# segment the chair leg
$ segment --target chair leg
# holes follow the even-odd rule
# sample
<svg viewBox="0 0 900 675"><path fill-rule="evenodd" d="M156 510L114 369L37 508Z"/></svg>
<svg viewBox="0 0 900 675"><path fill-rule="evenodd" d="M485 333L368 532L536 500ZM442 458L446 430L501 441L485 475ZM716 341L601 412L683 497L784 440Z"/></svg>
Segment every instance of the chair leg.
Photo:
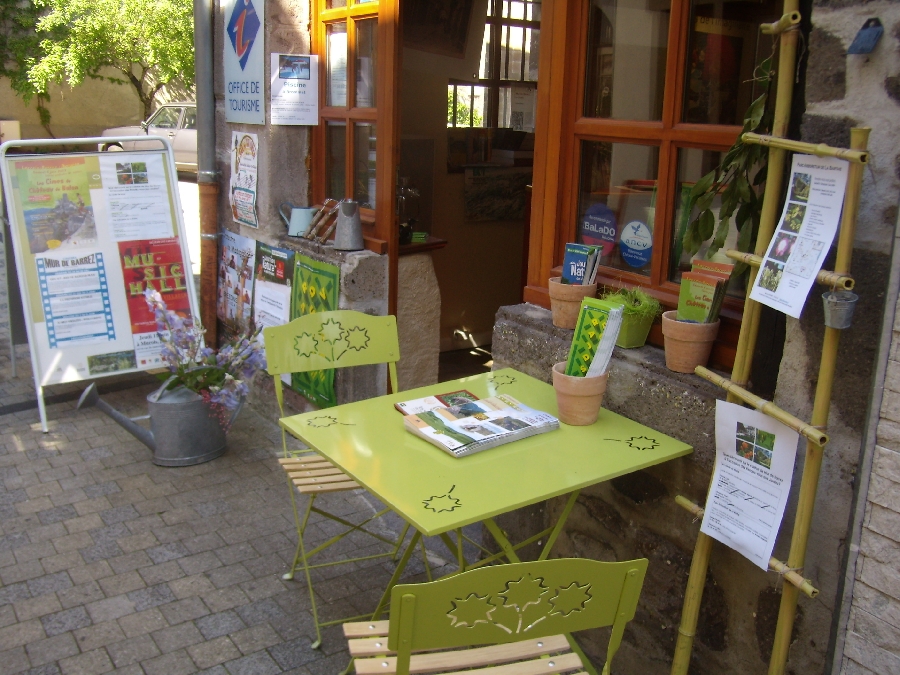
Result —
<svg viewBox="0 0 900 675"><path fill-rule="evenodd" d="M292 564L290 570L281 577L285 580L292 580L301 558L302 544L302 540L313 506L316 496L315 494L311 495L304 514L302 522L298 511L294 488L290 483L290 479L288 479L293 511L297 532L298 542ZM304 552L303 558L306 557Z"/></svg>

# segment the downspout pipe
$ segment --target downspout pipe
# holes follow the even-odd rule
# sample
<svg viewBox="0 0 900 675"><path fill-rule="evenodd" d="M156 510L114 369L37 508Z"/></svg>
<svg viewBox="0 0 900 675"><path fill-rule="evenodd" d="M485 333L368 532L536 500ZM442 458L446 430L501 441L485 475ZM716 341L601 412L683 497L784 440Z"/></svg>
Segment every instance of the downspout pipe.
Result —
<svg viewBox="0 0 900 675"><path fill-rule="evenodd" d="M207 332L205 338L208 345L216 347L216 311L217 283L216 266L218 254L218 234L217 213L219 188L216 161L213 32L214 11L213 0L194 0L194 35L197 117L198 181L201 244L200 249L201 266L200 281L200 319Z"/></svg>

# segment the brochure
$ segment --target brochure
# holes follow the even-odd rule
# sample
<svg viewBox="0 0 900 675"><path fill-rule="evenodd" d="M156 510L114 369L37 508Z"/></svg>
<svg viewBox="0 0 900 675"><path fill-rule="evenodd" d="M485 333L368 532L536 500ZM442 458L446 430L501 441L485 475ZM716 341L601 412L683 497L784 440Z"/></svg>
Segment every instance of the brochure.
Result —
<svg viewBox="0 0 900 675"><path fill-rule="evenodd" d="M565 375L576 376L590 376L601 375L606 372L621 326L623 305L593 298L584 298L582 304L575 330L565 370Z"/></svg>
<svg viewBox="0 0 900 675"><path fill-rule="evenodd" d="M600 251L601 247L574 243L567 243L564 256L561 280L563 284L576 284L589 285L594 282L599 265Z"/></svg>
<svg viewBox="0 0 900 675"><path fill-rule="evenodd" d="M488 409L456 419L450 408L439 408L404 417L404 425L407 430L455 457L462 457L523 438L560 428L558 420L547 413L531 409L509 395L500 395L475 402Z"/></svg>

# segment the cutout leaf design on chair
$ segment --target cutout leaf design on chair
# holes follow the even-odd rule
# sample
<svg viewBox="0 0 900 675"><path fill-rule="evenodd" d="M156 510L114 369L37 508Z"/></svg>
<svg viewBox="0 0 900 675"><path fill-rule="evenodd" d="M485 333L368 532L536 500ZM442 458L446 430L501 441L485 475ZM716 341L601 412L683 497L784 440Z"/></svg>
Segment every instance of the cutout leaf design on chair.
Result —
<svg viewBox="0 0 900 675"><path fill-rule="evenodd" d="M504 590L483 596L471 593L464 598L457 598L451 602L452 608L446 613L453 628L471 628L480 623L492 624L509 635L526 633L552 614L567 616L573 613L583 611L592 598L590 583L581 584L576 581L556 587L553 593L545 584L544 577L536 577L529 573L520 578L507 581Z"/></svg>
<svg viewBox="0 0 900 675"><path fill-rule="evenodd" d="M361 352L367 349L370 341L370 336L365 328L358 326L344 328L341 322L332 317L323 322L315 333L304 332L294 337L294 350L301 356L308 357L315 354L328 361L338 365L341 358L350 350Z"/></svg>

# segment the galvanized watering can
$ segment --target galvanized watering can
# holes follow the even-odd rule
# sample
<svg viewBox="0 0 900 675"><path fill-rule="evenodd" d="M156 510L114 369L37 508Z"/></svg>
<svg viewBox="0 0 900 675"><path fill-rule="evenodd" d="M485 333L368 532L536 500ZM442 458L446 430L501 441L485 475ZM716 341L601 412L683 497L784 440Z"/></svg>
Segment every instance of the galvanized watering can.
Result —
<svg viewBox="0 0 900 675"><path fill-rule="evenodd" d="M199 395L183 387L167 390L168 381L158 389L147 396L149 415L132 419L126 416L101 399L94 383L81 394L77 408L96 406L153 451L153 463L162 466L188 466L212 460L222 455L226 448L226 431L238 414L242 406L237 407L226 426L222 424ZM141 426L135 421L150 418L150 429Z"/></svg>

